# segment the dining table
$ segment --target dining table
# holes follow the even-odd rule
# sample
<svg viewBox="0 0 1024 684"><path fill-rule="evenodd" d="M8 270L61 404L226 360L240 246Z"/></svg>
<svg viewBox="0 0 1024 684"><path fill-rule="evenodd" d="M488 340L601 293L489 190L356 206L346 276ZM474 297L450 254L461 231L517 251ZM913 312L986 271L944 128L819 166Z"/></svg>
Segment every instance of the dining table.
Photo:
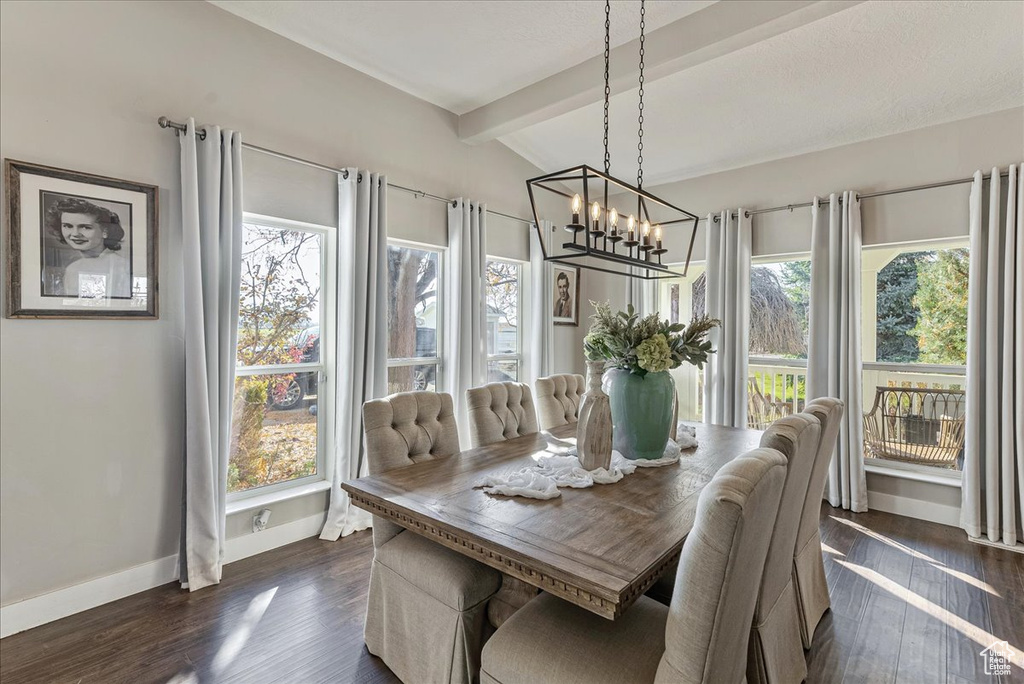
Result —
<svg viewBox="0 0 1024 684"><path fill-rule="evenodd" d="M535 464L539 457L574 453L577 425L570 424L344 482L342 487L357 506L502 572L508 588L525 587L534 594L538 588L608 619L616 619L666 571L677 564L683 544L694 523L699 495L721 466L759 444L761 431L693 423L698 446L683 451L678 463L659 467L640 467L617 482L578 489L562 488L559 497L545 500L488 494L479 486L487 477L501 477Z"/></svg>

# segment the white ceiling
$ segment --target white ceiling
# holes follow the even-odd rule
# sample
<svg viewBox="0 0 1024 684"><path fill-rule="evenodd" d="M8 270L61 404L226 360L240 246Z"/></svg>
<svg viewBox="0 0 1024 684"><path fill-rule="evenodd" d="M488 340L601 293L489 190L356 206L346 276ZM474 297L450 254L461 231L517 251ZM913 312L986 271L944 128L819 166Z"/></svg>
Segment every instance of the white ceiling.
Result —
<svg viewBox="0 0 1024 684"><path fill-rule="evenodd" d="M867 2L645 86L644 183L652 185L842 145L1024 105L1024 3L1015 1L933 2L913 1ZM502 141L545 171L585 162L597 167L602 163L602 106L597 103L502 137ZM627 178L635 176L637 151L636 89L612 98L612 172Z"/></svg>
<svg viewBox="0 0 1024 684"><path fill-rule="evenodd" d="M472 2L445 0L411 0L322 2L303 0L209 0L213 4L411 94L460 115L603 52L605 3L594 0L477 0ZM646 31L652 31L711 4L714 0L649 0L646 11ZM637 37L639 29L639 3L634 0L613 0L611 42L614 47Z"/></svg>
<svg viewBox="0 0 1024 684"><path fill-rule="evenodd" d="M885 0L860 3L822 18L808 17L762 34L742 28L718 41L729 47L691 60L645 85L645 185L651 185L850 143L1024 105L1024 1L959 1ZM538 95L530 87L603 52L603 3L592 0L472 2L329 2L211 0L214 4L457 114L486 111L495 100L533 106ZM501 141L546 171L585 163L601 166L601 106L594 96L581 107L532 107L545 114L499 137ZM636 89L612 96L612 172L626 179L636 174ZM648 32L672 23L683 28L713 1L679 2L648 0ZM636 38L639 2L617 0L612 3L613 46Z"/></svg>

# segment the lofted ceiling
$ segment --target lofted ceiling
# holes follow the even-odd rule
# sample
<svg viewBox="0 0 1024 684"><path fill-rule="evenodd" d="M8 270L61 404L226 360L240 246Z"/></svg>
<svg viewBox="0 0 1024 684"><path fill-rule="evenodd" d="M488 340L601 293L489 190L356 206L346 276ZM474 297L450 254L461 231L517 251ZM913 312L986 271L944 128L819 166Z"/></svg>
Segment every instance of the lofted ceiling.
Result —
<svg viewBox="0 0 1024 684"><path fill-rule="evenodd" d="M1024 3L1019 1L827 0L736 2L677 2L648 0L644 142L645 186L790 156L1024 105ZM218 6L459 115L462 139L472 143L497 138L545 171L584 163L601 166L603 3L590 0L527 2L298 2L211 0ZM628 179L636 172L636 56L639 2L612 2L612 45L611 155L613 173Z"/></svg>
<svg viewBox="0 0 1024 684"><path fill-rule="evenodd" d="M299 0L210 0L213 4L411 94L460 115L604 51L604 3L597 0L347 0L341 3ZM646 12L646 30L653 30L714 3L714 0L649 0ZM639 3L635 0L612 0L612 44L617 46L636 37L639 29Z"/></svg>

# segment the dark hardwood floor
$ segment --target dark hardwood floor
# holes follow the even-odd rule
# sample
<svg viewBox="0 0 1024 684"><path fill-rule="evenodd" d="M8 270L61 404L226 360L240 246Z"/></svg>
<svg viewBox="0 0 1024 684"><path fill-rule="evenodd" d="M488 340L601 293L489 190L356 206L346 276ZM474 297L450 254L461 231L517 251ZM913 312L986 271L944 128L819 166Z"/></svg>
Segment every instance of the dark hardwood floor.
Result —
<svg viewBox="0 0 1024 684"><path fill-rule="evenodd" d="M222 584L190 595L169 584L29 631L0 640L0 682L103 682L248 683L397 682L381 661L367 653L361 639L372 544L368 531L332 543L309 539L227 566ZM1024 682L1024 671L1015 668L1010 678L985 675L980 651L996 640L1007 640L1018 654L1024 646L1024 555L969 543L961 530L882 513L853 514L822 506L823 541L833 608L820 623L808 661L810 682L891 682L960 684L964 682Z"/></svg>

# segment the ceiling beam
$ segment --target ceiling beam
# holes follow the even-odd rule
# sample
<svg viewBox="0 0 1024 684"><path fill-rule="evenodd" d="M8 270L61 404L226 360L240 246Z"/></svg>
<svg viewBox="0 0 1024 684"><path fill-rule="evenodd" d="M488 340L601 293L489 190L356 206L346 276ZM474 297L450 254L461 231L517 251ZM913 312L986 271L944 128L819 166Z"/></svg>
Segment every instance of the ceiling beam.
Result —
<svg viewBox="0 0 1024 684"><path fill-rule="evenodd" d="M645 39L645 83L682 71L820 19L858 4L864 0L723 0L651 32ZM603 100L603 53L464 114L459 117L459 136L463 142L479 144ZM637 82L639 38L611 50L610 84L612 95L635 87Z"/></svg>

